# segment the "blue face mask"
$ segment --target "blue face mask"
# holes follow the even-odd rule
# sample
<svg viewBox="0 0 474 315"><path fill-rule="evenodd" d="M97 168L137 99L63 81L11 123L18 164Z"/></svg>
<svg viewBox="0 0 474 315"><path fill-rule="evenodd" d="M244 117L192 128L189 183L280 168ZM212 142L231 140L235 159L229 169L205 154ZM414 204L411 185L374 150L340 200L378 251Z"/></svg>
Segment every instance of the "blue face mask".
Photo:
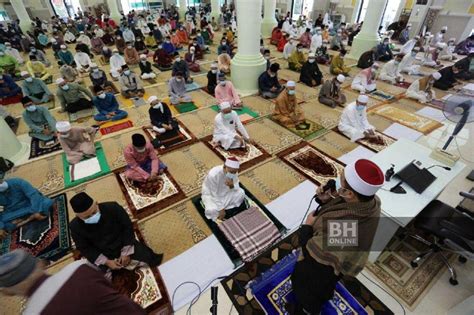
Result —
<svg viewBox="0 0 474 315"><path fill-rule="evenodd" d="M3 181L0 185L0 192L4 192L5 191L8 189L8 183L5 181Z"/></svg>
<svg viewBox="0 0 474 315"><path fill-rule="evenodd" d="M340 179L339 177L335 179L335 188L337 192L342 186L341 185Z"/></svg>
<svg viewBox="0 0 474 315"><path fill-rule="evenodd" d="M227 172L226 175L227 178L231 180L235 180L237 178L237 174Z"/></svg>
<svg viewBox="0 0 474 315"><path fill-rule="evenodd" d="M67 85L63 85L62 88L64 91L70 90L69 89L69 85L65 84Z"/></svg>
<svg viewBox="0 0 474 315"><path fill-rule="evenodd" d="M232 112L224 114L223 113L223 118L226 120L231 120L232 118Z"/></svg>
<svg viewBox="0 0 474 315"><path fill-rule="evenodd" d="M32 112L36 111L37 107L36 109L36 105L31 105L27 107L26 106L26 110L30 112Z"/></svg>
<svg viewBox="0 0 474 315"><path fill-rule="evenodd" d="M101 217L101 215L100 211L98 212L92 216L84 220L85 223L88 224L97 224L99 221Z"/></svg>
<svg viewBox="0 0 474 315"><path fill-rule="evenodd" d="M356 108L356 110L360 112L364 111L366 107L363 105L357 105Z"/></svg>
<svg viewBox="0 0 474 315"><path fill-rule="evenodd" d="M293 90L288 90L288 95L295 95L295 92L297 91Z"/></svg>

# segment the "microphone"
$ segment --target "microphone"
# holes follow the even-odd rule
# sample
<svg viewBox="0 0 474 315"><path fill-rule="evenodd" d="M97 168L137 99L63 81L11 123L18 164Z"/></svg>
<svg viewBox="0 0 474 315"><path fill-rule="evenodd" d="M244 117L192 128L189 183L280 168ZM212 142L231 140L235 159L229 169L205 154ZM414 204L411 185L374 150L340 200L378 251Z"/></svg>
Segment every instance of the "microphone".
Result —
<svg viewBox="0 0 474 315"><path fill-rule="evenodd" d="M211 289L211 295L212 305L210 309L211 314L216 315L217 315L218 296L218 287L216 286L212 286Z"/></svg>
<svg viewBox="0 0 474 315"><path fill-rule="evenodd" d="M440 165L432 165L430 166L424 169L426 169L426 170L430 169L434 167L439 167L444 169L448 171L451 171L451 168L446 166Z"/></svg>
<svg viewBox="0 0 474 315"><path fill-rule="evenodd" d="M473 193L463 192L459 192L459 195L465 198L469 199L474 200L474 195Z"/></svg>
<svg viewBox="0 0 474 315"><path fill-rule="evenodd" d="M328 190L335 191L336 189L336 181L334 179L330 179L323 187L323 192L327 192ZM317 195L316 193L313 197L313 200L314 198L317 202Z"/></svg>

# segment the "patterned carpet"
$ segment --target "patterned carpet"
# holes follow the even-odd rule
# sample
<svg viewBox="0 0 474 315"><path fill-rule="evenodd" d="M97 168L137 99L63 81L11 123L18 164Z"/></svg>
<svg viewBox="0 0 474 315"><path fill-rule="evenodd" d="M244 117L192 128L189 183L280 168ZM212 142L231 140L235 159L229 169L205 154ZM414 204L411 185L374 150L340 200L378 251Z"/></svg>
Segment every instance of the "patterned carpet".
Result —
<svg viewBox="0 0 474 315"><path fill-rule="evenodd" d="M351 151L356 148L357 148L357 144L352 142L347 138L339 133L334 131L331 131L309 142L311 144L326 154L336 159L345 154Z"/></svg>

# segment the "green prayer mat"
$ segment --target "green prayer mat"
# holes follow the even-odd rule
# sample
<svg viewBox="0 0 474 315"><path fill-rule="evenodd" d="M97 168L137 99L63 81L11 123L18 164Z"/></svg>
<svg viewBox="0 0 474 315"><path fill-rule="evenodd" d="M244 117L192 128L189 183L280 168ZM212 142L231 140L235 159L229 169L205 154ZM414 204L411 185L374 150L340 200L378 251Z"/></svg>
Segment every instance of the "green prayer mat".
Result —
<svg viewBox="0 0 474 315"><path fill-rule="evenodd" d="M293 128L283 126L298 136L305 139L306 140L310 140L318 137L330 131L326 129L322 126L308 119L305 119L306 123L304 124L299 125Z"/></svg>
<svg viewBox="0 0 474 315"><path fill-rule="evenodd" d="M245 114L246 114L254 118L258 118L259 116L259 114L253 111L249 108L245 106L241 107L243 108L235 109L233 109L239 116ZM212 105L211 108L212 109L217 112L221 112L220 111L219 105Z"/></svg>
<svg viewBox="0 0 474 315"><path fill-rule="evenodd" d="M110 173L110 168L107 162L104 151L103 152L101 142L95 143L96 151L96 156L99 162L100 167L101 171L86 177L76 180L72 181L70 171L69 173L70 165L66 159L66 155L64 152L62 155L64 176L65 188L69 188L83 183L88 181L105 175ZM81 160L84 161L85 159Z"/></svg>
<svg viewBox="0 0 474 315"><path fill-rule="evenodd" d="M185 102L177 105L174 105L176 109L179 113L184 113L192 111L197 109L197 106L192 102Z"/></svg>

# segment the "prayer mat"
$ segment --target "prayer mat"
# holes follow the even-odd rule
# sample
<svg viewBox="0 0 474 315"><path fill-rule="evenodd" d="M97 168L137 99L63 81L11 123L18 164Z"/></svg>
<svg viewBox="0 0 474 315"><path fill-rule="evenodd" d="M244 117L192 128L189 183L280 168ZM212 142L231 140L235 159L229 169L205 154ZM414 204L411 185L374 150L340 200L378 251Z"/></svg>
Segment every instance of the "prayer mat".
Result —
<svg viewBox="0 0 474 315"><path fill-rule="evenodd" d="M152 78L148 79L143 79L143 82L146 82L147 87L148 86L153 85L158 83L158 82L155 78Z"/></svg>
<svg viewBox="0 0 474 315"><path fill-rule="evenodd" d="M112 122L108 122L100 126L100 132L102 135L106 135L112 133L125 129L132 127L133 127L133 122L127 119L124 119L116 121Z"/></svg>
<svg viewBox="0 0 474 315"><path fill-rule="evenodd" d="M194 205L210 229L216 237L236 267L242 263L242 257L239 251L225 235L220 226L226 222L229 222L232 218L225 220L226 221L215 222L206 218L205 213L205 209L200 194L191 199ZM247 208L254 207L268 220L272 222L281 235L283 235L286 229L284 227L268 209L258 200L241 184L240 186L244 191L246 196L245 201ZM244 233L240 235L240 240L237 238L232 238L234 244L247 244L242 246L251 246L252 242L248 240L249 236ZM223 229L228 231L229 227ZM244 231L245 226L241 227ZM233 218L239 215L239 214L233 216ZM268 224L266 220L264 224ZM242 247L247 249L250 247ZM263 225L264 220L261 221ZM272 245L268 244L266 245L270 246Z"/></svg>
<svg viewBox="0 0 474 315"><path fill-rule="evenodd" d="M376 130L375 129L375 134L379 136L381 140L363 139L356 141L356 143L360 144L370 149L375 152L377 152L381 151L392 144L396 142L396 139L393 138L383 133ZM333 130L333 131L340 134L341 136L345 137L338 129L336 126Z"/></svg>
<svg viewBox="0 0 474 315"><path fill-rule="evenodd" d="M195 102L185 102L175 105L174 106L176 110L180 113L184 113L196 110L198 107L193 103Z"/></svg>
<svg viewBox="0 0 474 315"><path fill-rule="evenodd" d="M243 124L245 124L254 119L259 117L259 114L250 109L249 107L244 106L241 108L237 109L233 109L239 116L240 119ZM220 112L219 105L214 105L210 108L217 112Z"/></svg>
<svg viewBox="0 0 474 315"><path fill-rule="evenodd" d="M93 116L97 113L98 113L96 109L94 108L90 108L88 109L80 110L80 111L73 113L69 113L69 121L72 122L81 122Z"/></svg>
<svg viewBox="0 0 474 315"><path fill-rule="evenodd" d="M192 83L186 84L186 92L190 92L195 90L199 90L201 87L198 83L194 82Z"/></svg>
<svg viewBox="0 0 474 315"><path fill-rule="evenodd" d="M152 65L158 69L163 72L167 71L171 71L172 69L172 67L162 67L155 63L155 64Z"/></svg>
<svg viewBox="0 0 474 315"><path fill-rule="evenodd" d="M408 89L408 88L412 83L410 82L405 81L401 82L398 82L394 84L395 86L400 87L404 89Z"/></svg>
<svg viewBox="0 0 474 315"><path fill-rule="evenodd" d="M302 142L278 154L278 157L303 174L318 185L324 184L331 179L335 179L343 172L344 166L338 162L315 148L311 145L305 142Z"/></svg>
<svg viewBox="0 0 474 315"><path fill-rule="evenodd" d="M395 97L399 96L401 94L405 93L407 88L409 87L410 83L409 82L407 87L403 87L404 83L400 84L403 86L396 85L398 84L393 84L389 82L378 80L376 83L378 92L386 93L387 95L391 95Z"/></svg>
<svg viewBox="0 0 474 315"><path fill-rule="evenodd" d="M126 269L117 270L112 272L112 278L111 285L121 293L129 297L133 301L140 306L149 314L172 314L171 306L163 280L157 268L153 268L146 266L139 267L131 271Z"/></svg>
<svg viewBox="0 0 474 315"><path fill-rule="evenodd" d="M257 144L247 143L247 148L240 148L225 150L219 145L215 147L212 143L213 136L208 136L202 139L202 140L208 147L210 149L224 161L229 157L233 156L238 158L240 165L240 171L247 169L265 160L271 156L261 147Z"/></svg>
<svg viewBox="0 0 474 315"><path fill-rule="evenodd" d="M304 113L306 119L308 119L316 123L329 130L338 125L341 116L341 112L338 108L334 109L322 104L317 100L313 100L315 101L305 103L301 105L301 108Z"/></svg>
<svg viewBox="0 0 474 315"><path fill-rule="evenodd" d="M356 143L352 142L346 137L336 131L331 131L309 142L321 151L333 158L337 159L341 156L348 153L353 150L358 146Z"/></svg>
<svg viewBox="0 0 474 315"><path fill-rule="evenodd" d="M289 314L285 308L285 303L296 303L296 299L292 287L291 277L297 262L301 250L296 250L276 263L271 269L263 273L249 283L249 288L257 301L267 314ZM336 314L352 314L350 315L361 314L368 315L368 313L339 281L336 285L333 298L322 305L321 312L322 315Z"/></svg>
<svg viewBox="0 0 474 315"><path fill-rule="evenodd" d="M185 200L174 205L166 211L156 213L138 221L138 227L146 243L152 248L157 248L163 255L163 263L183 253L212 234L211 231L198 212L191 200Z"/></svg>
<svg viewBox="0 0 474 315"><path fill-rule="evenodd" d="M144 90L146 91L142 97L136 97L128 98L120 94L116 95L117 100L120 105L121 109L126 108L134 107L136 99L138 99L147 100L151 95L149 94L149 90L148 88Z"/></svg>
<svg viewBox="0 0 474 315"><path fill-rule="evenodd" d="M443 125L439 122L426 117L425 117L396 108L398 107L386 105L374 109L373 112L378 115L405 126L413 129L422 133L426 135Z"/></svg>
<svg viewBox="0 0 474 315"><path fill-rule="evenodd" d="M148 105L148 103L142 98L133 98L132 100L134 108L135 107L139 107L144 105Z"/></svg>
<svg viewBox="0 0 474 315"><path fill-rule="evenodd" d="M305 123L303 123L294 127L287 127L274 120L275 122L280 124L281 126L286 128L298 136L304 139L309 140L316 138L328 132L329 131L322 126L306 118Z"/></svg>
<svg viewBox="0 0 474 315"><path fill-rule="evenodd" d="M257 119L248 124L246 127L249 134L252 135L252 139L255 141L270 154L276 153L284 149L301 141L301 138L296 135L289 130L272 121L271 119L264 118L262 119Z"/></svg>
<svg viewBox="0 0 474 315"><path fill-rule="evenodd" d="M109 137L104 138L101 142L104 152L107 158L108 163L111 169L114 170L122 167L126 165L126 162L124 156L124 151L126 146L131 143L131 136L136 133L146 136L141 128L137 129L134 128L125 132L116 134Z"/></svg>
<svg viewBox="0 0 474 315"><path fill-rule="evenodd" d="M54 140L46 141L40 140L36 138L32 138L31 141L30 154L29 159L37 158L37 157L45 155L62 149L60 143L54 137Z"/></svg>
<svg viewBox="0 0 474 315"><path fill-rule="evenodd" d="M292 292L289 292L284 288L291 289L291 283L283 281L291 274L291 266L296 258L295 249L299 249L298 230L288 236L271 248L266 251L254 260L246 264L220 282L239 314L250 314L254 315L273 314L288 314L278 309L278 302L282 301L286 297L291 298ZM348 292L369 314L388 315L393 315L389 308L382 303L377 297L355 278L343 277L340 281L338 286L342 285ZM321 314L358 314L348 312L352 309L347 306L357 305L354 301L347 305L340 303L334 303L334 299L328 302L332 307L336 305L341 307L337 310L333 308L329 313L324 312ZM273 293L281 293L274 296L269 294L265 294L265 291L270 292L279 285L277 284L284 284ZM334 298L339 298L340 293L337 288ZM259 289L253 294L247 288ZM262 305L270 305L270 308L262 308ZM348 297L345 293L342 297ZM285 292L289 293L285 296Z"/></svg>
<svg viewBox="0 0 474 315"><path fill-rule="evenodd" d="M70 165L67 160L65 152L62 155L63 166L64 172L64 180L65 188L69 188L83 183L88 181L105 175L110 173L110 168L107 162L101 143L95 143L96 153L96 158L98 162L100 169L96 172L92 172L91 174L87 174L88 170L86 169L81 172L87 173L78 178L75 174L75 169L78 167L87 167L87 165L81 165L81 163L85 162L87 163L88 159L84 159L75 165Z"/></svg>
<svg viewBox="0 0 474 315"><path fill-rule="evenodd" d="M192 133L198 138L204 137L213 133L214 123L216 112L210 108L203 108L195 111L190 112L180 115L179 118L182 123L187 126Z"/></svg>
<svg viewBox="0 0 474 315"><path fill-rule="evenodd" d="M57 260L67 254L71 247L71 241L69 233L68 221L68 209L66 196L64 193L52 198L55 202L48 218L40 221L32 221L15 230L4 239L0 244L0 254L4 254L16 249L22 249L41 259L48 260Z"/></svg>
<svg viewBox="0 0 474 315"><path fill-rule="evenodd" d="M428 250L428 246L408 236L403 237L402 232L406 234L416 234L423 235L423 232L414 228L410 225L405 229L401 230L394 236L374 263L368 263L366 267L392 295L413 310L425 294L431 287L443 274L447 270L439 254L430 255L419 262L417 268L412 268L410 262L420 254ZM449 261L454 255L443 253Z"/></svg>
<svg viewBox="0 0 474 315"><path fill-rule="evenodd" d="M394 96L386 92L380 90L376 90L374 91L367 94L367 95L377 100L384 101L390 101L394 99Z"/></svg>
<svg viewBox="0 0 474 315"><path fill-rule="evenodd" d="M256 113L260 116L264 116L268 115L272 113L274 108L274 103L259 96L249 96L242 98L242 102L251 110Z"/></svg>
<svg viewBox="0 0 474 315"><path fill-rule="evenodd" d="M164 171L156 180L142 183L130 180L124 174L125 168L115 172L123 193L124 194L130 210L135 218L141 219L155 212L162 210L171 205L185 198L184 193L167 170Z"/></svg>
<svg viewBox="0 0 474 315"><path fill-rule="evenodd" d="M158 148L154 148L161 154L171 151L176 149L193 143L197 141L196 137L179 121L179 129L177 132L169 131L163 134L156 133L151 127L142 127L145 133L151 141L158 139L162 145Z"/></svg>
<svg viewBox="0 0 474 315"><path fill-rule="evenodd" d="M245 262L250 261L263 250L270 246L281 237L280 232L270 219L263 214L257 207L251 207L244 211L243 211L218 225L219 228L223 233Z"/></svg>

